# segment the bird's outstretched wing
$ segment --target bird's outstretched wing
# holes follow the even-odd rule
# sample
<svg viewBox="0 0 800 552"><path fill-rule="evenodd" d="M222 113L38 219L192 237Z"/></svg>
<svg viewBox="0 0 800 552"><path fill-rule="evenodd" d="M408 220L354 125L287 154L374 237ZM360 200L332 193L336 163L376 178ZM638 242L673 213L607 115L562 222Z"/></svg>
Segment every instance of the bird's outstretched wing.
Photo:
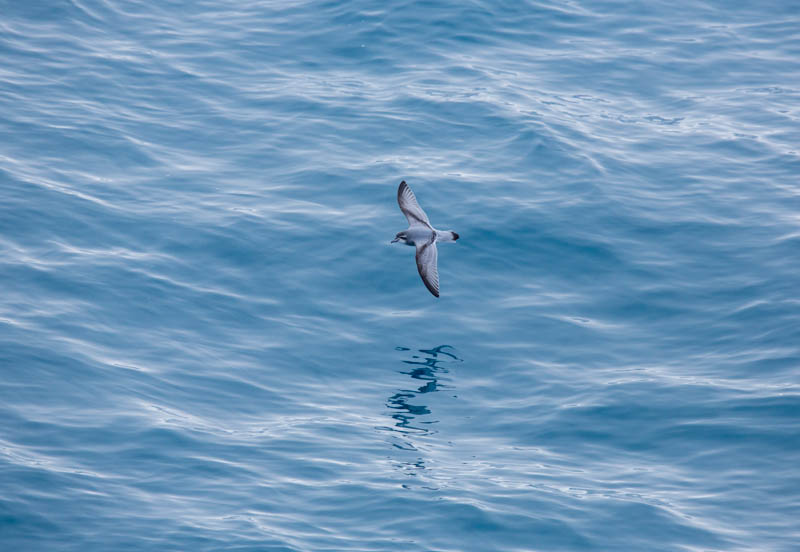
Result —
<svg viewBox="0 0 800 552"><path fill-rule="evenodd" d="M408 220L410 226L418 225L420 224L432 229L432 227L426 214L419 205L413 192L406 182L402 181L399 186L398 191L398 203L401 210Z"/></svg>
<svg viewBox="0 0 800 552"><path fill-rule="evenodd" d="M416 246L416 262L419 273L426 287L434 296L439 297L438 257L438 253L434 234L428 242Z"/></svg>

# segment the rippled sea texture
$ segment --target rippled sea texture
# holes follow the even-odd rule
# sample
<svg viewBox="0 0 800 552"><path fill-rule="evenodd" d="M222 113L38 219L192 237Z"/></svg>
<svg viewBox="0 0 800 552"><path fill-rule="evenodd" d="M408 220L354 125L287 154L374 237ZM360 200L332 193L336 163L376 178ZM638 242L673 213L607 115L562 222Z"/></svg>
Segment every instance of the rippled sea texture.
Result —
<svg viewBox="0 0 800 552"><path fill-rule="evenodd" d="M796 2L367 2L54 0L38 2L0 1L0 546L9 551L229 550L234 551L446 551L619 550L790 551L800 547L800 19ZM441 299L430 296L416 273L412 249L388 243L406 224L394 200L399 180L407 179L436 226L456 230L462 239L439 249Z"/></svg>

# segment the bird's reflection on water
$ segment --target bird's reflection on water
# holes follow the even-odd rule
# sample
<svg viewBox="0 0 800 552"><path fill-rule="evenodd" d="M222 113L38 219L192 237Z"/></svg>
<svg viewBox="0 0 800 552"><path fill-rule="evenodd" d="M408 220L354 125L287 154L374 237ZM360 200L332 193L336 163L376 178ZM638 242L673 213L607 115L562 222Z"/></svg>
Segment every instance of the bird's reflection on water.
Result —
<svg viewBox="0 0 800 552"><path fill-rule="evenodd" d="M411 366L410 370L404 370L399 372L407 375L423 384L414 389L401 389L388 399L387 406L394 411L391 416L396 422L393 430L402 433L432 433L432 429L426 426L437 423L437 420L417 420L417 418L431 414L430 409L425 405L412 403L422 395L435 392L450 387L440 382L443 375L448 373L446 362L442 357L446 357L450 360L461 360L452 353L445 349L453 349L445 344L431 349L422 349L418 351L425 355L422 359L417 355L413 355L411 360L403 360L402 362ZM397 346L397 350L406 351L411 349Z"/></svg>
<svg viewBox="0 0 800 552"><path fill-rule="evenodd" d="M449 372L448 365L462 360L456 356L453 348L447 345L441 345L431 349L419 349L422 355L412 354L410 358L401 361L407 368L398 372L407 375L415 381L412 388L399 390L388 398L386 405L390 410L389 415L395 422L393 426L384 426L379 428L393 433L392 447L414 454L414 458L397 462L396 466L409 475L416 475L418 471L426 469L425 460L419 456L421 441L437 433L433 426L440 421L432 418L432 410L428 406L430 401L424 399L432 393L453 389L448 377ZM412 351L405 347L396 347L397 351Z"/></svg>

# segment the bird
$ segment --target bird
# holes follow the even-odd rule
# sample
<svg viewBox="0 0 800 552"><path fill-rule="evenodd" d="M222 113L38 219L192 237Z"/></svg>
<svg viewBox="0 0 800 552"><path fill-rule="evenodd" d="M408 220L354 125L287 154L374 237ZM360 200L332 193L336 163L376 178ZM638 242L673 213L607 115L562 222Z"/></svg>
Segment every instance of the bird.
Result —
<svg viewBox="0 0 800 552"><path fill-rule="evenodd" d="M428 217L420 206L413 192L404 179L398 187L397 198L400 209L408 220L409 226L406 230L397 233L391 243L401 242L407 245L416 247L416 265L423 282L427 288L435 297L439 298L439 282L437 261L438 259L437 242L454 242L460 238L458 233L451 231L441 231L434 228L429 221Z"/></svg>

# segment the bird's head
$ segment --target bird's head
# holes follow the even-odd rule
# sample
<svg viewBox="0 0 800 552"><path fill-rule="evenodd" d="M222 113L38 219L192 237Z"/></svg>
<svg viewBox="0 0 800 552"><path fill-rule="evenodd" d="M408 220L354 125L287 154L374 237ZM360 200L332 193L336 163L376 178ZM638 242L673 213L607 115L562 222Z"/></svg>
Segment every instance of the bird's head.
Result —
<svg viewBox="0 0 800 552"><path fill-rule="evenodd" d="M402 243L407 243L407 234L405 231L401 231L396 234L395 239L393 239L391 243L395 243L399 241L404 242Z"/></svg>

